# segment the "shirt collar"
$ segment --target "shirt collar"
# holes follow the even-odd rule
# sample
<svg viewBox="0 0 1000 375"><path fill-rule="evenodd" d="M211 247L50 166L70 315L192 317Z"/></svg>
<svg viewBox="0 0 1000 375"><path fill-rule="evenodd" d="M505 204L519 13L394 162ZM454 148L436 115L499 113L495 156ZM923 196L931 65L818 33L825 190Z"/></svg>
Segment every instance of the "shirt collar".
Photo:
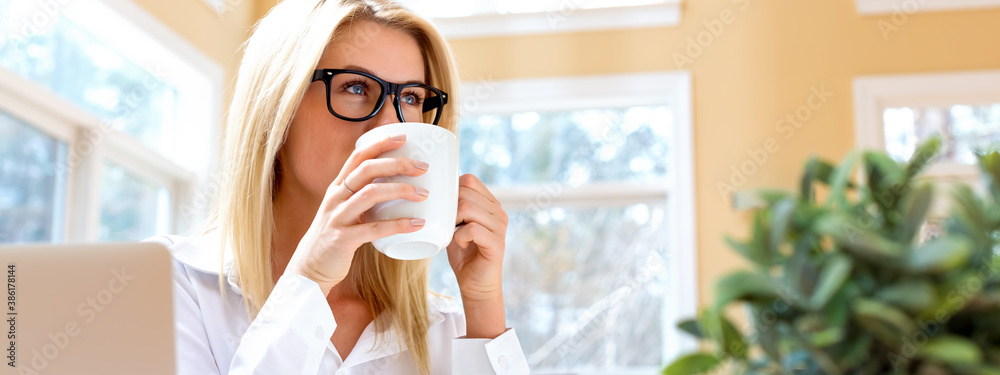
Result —
<svg viewBox="0 0 1000 375"><path fill-rule="evenodd" d="M380 361L375 364L376 368L383 364L387 366L392 364L386 361L394 361L393 356L403 351L406 345L400 341L395 330L391 329L386 332L385 341L379 346L375 346L376 335L373 322L367 326L353 348L365 348L365 350L352 350L341 366L345 368L373 361ZM444 313L458 313L460 309L453 299L431 293L428 297L429 328L445 321ZM371 350L366 350L372 347L375 347Z"/></svg>
<svg viewBox="0 0 1000 375"><path fill-rule="evenodd" d="M201 272L213 275L219 275L221 271L226 277L227 283L233 292L242 295L242 291L239 286L239 280L238 273L234 266L234 259L231 244L227 241L223 253L217 250L221 243L221 235L219 230L214 230L206 234L198 236L188 237L176 243L172 252L173 257L188 266Z"/></svg>

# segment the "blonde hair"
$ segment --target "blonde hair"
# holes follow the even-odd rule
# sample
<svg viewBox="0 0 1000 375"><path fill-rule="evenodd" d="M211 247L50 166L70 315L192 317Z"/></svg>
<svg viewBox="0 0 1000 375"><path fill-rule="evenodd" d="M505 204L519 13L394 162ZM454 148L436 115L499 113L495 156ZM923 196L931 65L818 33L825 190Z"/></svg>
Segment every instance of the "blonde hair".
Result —
<svg viewBox="0 0 1000 375"><path fill-rule="evenodd" d="M332 42L347 42L360 49L379 47L370 43L370 31L352 24L356 21L365 21L406 32L415 38L422 51L427 83L449 93L451 104L444 107L439 125L456 133L458 119L457 100L457 73L450 48L432 24L393 2L373 0L283 0L258 22L246 43L223 136L224 144L222 167L225 178L216 200L209 226L220 230L223 249L227 243L231 247L245 306L251 319L256 316L273 288L271 247L274 224L272 199L280 182L277 155L320 58ZM411 359L422 374L429 374L427 293L428 261L398 261L385 256L366 243L356 252L351 268L351 284L374 318L379 344L384 345L390 327L398 332L399 344L406 343ZM220 275L220 288L225 284Z"/></svg>

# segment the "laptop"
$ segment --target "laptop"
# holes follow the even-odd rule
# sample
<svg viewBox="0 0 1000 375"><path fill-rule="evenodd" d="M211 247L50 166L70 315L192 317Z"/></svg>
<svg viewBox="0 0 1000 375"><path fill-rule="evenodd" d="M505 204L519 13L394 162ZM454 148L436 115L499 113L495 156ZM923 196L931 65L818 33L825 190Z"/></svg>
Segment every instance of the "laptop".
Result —
<svg viewBox="0 0 1000 375"><path fill-rule="evenodd" d="M7 280L0 330L4 333L0 343L4 358L0 374L175 374L171 262L167 249L161 245L150 243L120 243L115 244L57 245L26 245L0 246L0 265Z"/></svg>

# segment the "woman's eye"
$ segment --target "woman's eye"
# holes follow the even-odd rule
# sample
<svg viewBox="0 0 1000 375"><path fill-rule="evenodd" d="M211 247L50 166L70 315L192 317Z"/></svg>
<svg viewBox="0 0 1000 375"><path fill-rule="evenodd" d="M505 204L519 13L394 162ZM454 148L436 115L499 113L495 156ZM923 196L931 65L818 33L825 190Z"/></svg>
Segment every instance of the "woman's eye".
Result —
<svg viewBox="0 0 1000 375"><path fill-rule="evenodd" d="M365 93L365 89L362 85L358 84L356 84L347 87L347 92L352 94L359 95L364 95Z"/></svg>
<svg viewBox="0 0 1000 375"><path fill-rule="evenodd" d="M415 94L408 94L410 95L405 95L401 98L404 104L411 105L421 105L423 101L422 98Z"/></svg>

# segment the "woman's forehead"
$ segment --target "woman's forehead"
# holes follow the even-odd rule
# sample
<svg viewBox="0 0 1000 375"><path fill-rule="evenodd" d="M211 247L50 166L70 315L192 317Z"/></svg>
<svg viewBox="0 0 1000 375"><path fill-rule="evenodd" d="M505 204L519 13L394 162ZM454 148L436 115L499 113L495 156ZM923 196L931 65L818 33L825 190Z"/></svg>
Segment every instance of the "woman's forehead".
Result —
<svg viewBox="0 0 1000 375"><path fill-rule="evenodd" d="M349 27L348 31L343 37L335 39L327 48L319 63L318 69L344 69L350 67L360 67L385 80L393 82L424 81L424 63L421 48L413 36L401 30L384 26L370 21L355 21Z"/></svg>

